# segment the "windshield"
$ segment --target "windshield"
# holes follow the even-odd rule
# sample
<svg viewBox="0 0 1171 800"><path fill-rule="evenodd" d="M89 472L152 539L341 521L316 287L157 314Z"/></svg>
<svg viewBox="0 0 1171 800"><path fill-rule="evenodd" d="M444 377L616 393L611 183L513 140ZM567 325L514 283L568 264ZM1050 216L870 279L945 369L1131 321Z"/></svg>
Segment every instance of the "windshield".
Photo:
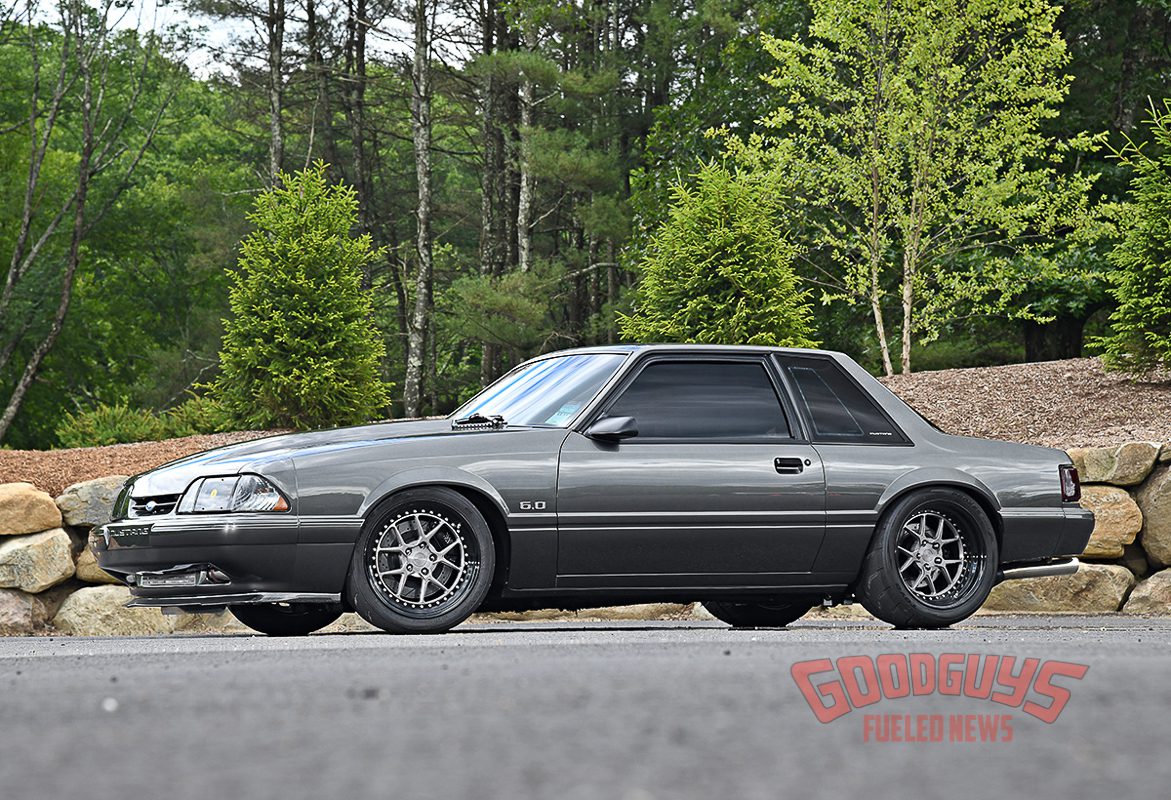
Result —
<svg viewBox="0 0 1171 800"><path fill-rule="evenodd" d="M592 353L552 357L520 367L488 387L455 412L451 418L462 419L478 414L488 418L499 414L508 424L563 427L594 397L602 386L616 371L627 355L621 354Z"/></svg>

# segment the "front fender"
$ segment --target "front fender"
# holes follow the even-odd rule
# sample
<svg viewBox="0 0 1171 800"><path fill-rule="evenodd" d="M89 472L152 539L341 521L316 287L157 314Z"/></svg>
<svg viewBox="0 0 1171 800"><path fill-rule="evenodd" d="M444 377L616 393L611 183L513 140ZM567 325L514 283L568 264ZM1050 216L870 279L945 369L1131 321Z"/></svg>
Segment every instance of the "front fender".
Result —
<svg viewBox="0 0 1171 800"><path fill-rule="evenodd" d="M358 511L358 516L365 517L372 508L393 494L413 487L443 485L463 487L477 491L490 499L504 517L508 516L507 505L497 490L483 477L471 472L455 467L433 465L409 468L392 474L371 490L363 501Z"/></svg>

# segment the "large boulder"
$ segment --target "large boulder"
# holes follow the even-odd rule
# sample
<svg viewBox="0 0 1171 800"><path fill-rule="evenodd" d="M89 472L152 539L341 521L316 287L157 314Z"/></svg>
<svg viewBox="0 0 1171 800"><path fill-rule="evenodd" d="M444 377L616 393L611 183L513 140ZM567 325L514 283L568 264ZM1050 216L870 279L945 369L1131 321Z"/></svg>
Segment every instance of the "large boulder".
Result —
<svg viewBox="0 0 1171 800"><path fill-rule="evenodd" d="M1074 575L1009 580L997 585L984 605L984 610L1008 612L1085 613L1113 612L1118 610L1135 583L1135 576L1124 567L1111 564L1083 563Z"/></svg>
<svg viewBox="0 0 1171 800"><path fill-rule="evenodd" d="M63 530L59 528L30 535L0 539L0 588L17 588L30 593L40 592L64 581L71 577L75 571L70 536Z"/></svg>
<svg viewBox="0 0 1171 800"><path fill-rule="evenodd" d="M92 527L109 522L112 517L112 511L118 496L129 476L114 475L70 485L56 500L56 504L61 511L66 524L71 526Z"/></svg>
<svg viewBox="0 0 1171 800"><path fill-rule="evenodd" d="M87 545L78 556L76 562L76 577L81 581L94 584L122 584L119 579L102 570L98 565L92 549Z"/></svg>
<svg viewBox="0 0 1171 800"><path fill-rule="evenodd" d="M1121 558L1117 562L1131 571L1140 579L1147 575L1151 569L1145 553L1140 545L1136 544L1127 545Z"/></svg>
<svg viewBox="0 0 1171 800"><path fill-rule="evenodd" d="M1127 613L1158 614L1171 614L1171 570L1163 570L1138 584L1130 596L1123 610Z"/></svg>
<svg viewBox="0 0 1171 800"><path fill-rule="evenodd" d="M1094 511L1095 522L1092 534L1084 552L1086 557L1115 559L1123 557L1125 545L1132 544L1143 525L1143 515L1133 497L1124 489L1112 486L1083 486L1081 506Z"/></svg>
<svg viewBox="0 0 1171 800"><path fill-rule="evenodd" d="M12 589L0 589L0 636L26 635L34 633L43 628L48 620L46 609L42 602L34 595Z"/></svg>
<svg viewBox="0 0 1171 800"><path fill-rule="evenodd" d="M123 586L92 586L79 589L66 599L52 621L53 626L60 632L71 635L100 636L134 635L145 636L172 633L175 627L176 617L164 615L158 608L128 608L124 605L131 600L129 589Z"/></svg>
<svg viewBox="0 0 1171 800"><path fill-rule="evenodd" d="M1157 468L1135 495L1143 516L1143 525L1139 540L1150 561L1157 566L1171 566L1171 466L1164 465Z"/></svg>
<svg viewBox="0 0 1171 800"><path fill-rule="evenodd" d="M0 535L20 535L58 528L62 525L62 515L50 495L38 489L30 483L0 483Z"/></svg>
<svg viewBox="0 0 1171 800"><path fill-rule="evenodd" d="M1140 484L1150 473L1161 451L1160 443L1144 442L1131 442L1115 447L1077 448L1068 451L1071 459L1076 467L1083 482L1090 483L1107 483L1120 486L1132 486Z"/></svg>

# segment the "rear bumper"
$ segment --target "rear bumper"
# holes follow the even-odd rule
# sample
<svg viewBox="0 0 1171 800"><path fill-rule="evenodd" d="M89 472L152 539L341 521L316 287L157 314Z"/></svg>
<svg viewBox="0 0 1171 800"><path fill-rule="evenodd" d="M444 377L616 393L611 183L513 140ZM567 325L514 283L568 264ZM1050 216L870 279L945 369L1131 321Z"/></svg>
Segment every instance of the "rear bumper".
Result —
<svg viewBox="0 0 1171 800"><path fill-rule="evenodd" d="M1002 512L1003 532L1000 556L1001 565L1008 569L1016 565L1027 565L1059 558L1070 558L1078 556L1084 551L1094 527L1094 514L1086 509L1070 506L1063 508L1036 510L1007 510Z"/></svg>
<svg viewBox="0 0 1171 800"><path fill-rule="evenodd" d="M352 542L302 542L298 517L284 514L262 517L255 515L221 515L204 517L171 515L114 522L93 529L90 540L99 567L130 584L134 606L223 605L253 602L335 601L340 597L353 548Z"/></svg>

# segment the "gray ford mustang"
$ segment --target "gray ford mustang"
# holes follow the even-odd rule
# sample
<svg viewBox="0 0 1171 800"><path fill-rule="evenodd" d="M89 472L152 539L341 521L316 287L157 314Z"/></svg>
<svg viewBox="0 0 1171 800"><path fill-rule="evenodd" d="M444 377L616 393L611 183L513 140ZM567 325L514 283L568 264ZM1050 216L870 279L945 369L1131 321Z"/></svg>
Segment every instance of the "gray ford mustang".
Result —
<svg viewBox="0 0 1171 800"><path fill-rule="evenodd" d="M187 457L130 479L120 497L113 522L95 529L92 541L100 567L129 583L136 605L206 611L226 608L252 629L275 635L307 634L351 609L387 632L422 633L446 631L478 610L569 609L648 602L701 602L714 616L734 626L784 626L818 605L858 600L876 617L899 627L943 627L969 617L1002 579L1073 573L1093 527L1093 514L1078 507L1079 479L1067 455L1059 450L954 436L939 431L843 353L775 348L658 345L597 347L554 353L525 362L445 419L388 423L267 438Z"/></svg>

